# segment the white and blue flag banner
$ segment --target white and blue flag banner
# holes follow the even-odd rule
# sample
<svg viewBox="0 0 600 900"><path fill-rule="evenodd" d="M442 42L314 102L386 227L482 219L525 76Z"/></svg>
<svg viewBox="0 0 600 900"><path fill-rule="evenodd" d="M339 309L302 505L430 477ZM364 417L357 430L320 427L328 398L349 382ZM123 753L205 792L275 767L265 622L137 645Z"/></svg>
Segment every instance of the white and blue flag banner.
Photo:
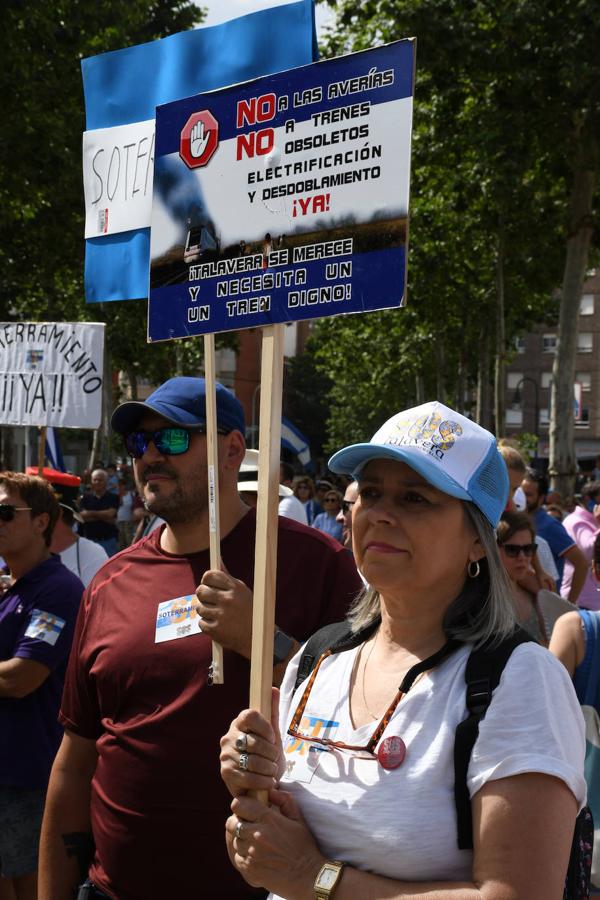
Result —
<svg viewBox="0 0 600 900"><path fill-rule="evenodd" d="M46 433L45 455L50 465L50 467L57 471L66 472L66 468L59 439L58 432L53 426L48 426Z"/></svg>
<svg viewBox="0 0 600 900"><path fill-rule="evenodd" d="M378 48L323 61L157 107L151 239L151 268L148 336L153 341L403 306L405 292L415 48L415 40L407 39Z"/></svg>
<svg viewBox="0 0 600 900"><path fill-rule="evenodd" d="M86 244L85 289L87 303L148 297L148 288L155 107L193 94L310 63L317 54L313 0L214 0L209 18L210 25L140 45L82 60L87 129L83 142L84 188L86 212Z"/></svg>
<svg viewBox="0 0 600 900"><path fill-rule="evenodd" d="M295 454L304 467L310 466L311 461L311 453L308 440L296 426L283 416L281 428L281 445Z"/></svg>

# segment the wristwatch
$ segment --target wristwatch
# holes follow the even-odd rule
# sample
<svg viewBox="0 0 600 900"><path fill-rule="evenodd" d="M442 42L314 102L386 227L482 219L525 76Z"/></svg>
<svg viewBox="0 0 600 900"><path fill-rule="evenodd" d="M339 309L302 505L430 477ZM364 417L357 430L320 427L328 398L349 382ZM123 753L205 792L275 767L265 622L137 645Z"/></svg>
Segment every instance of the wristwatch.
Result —
<svg viewBox="0 0 600 900"><path fill-rule="evenodd" d="M328 860L321 868L315 880L313 888L315 900L327 900L332 897L342 875L344 863L338 860Z"/></svg>
<svg viewBox="0 0 600 900"><path fill-rule="evenodd" d="M294 645L294 638L288 635L284 632L276 627L274 635L274 646L273 665L277 665L285 661L289 655Z"/></svg>

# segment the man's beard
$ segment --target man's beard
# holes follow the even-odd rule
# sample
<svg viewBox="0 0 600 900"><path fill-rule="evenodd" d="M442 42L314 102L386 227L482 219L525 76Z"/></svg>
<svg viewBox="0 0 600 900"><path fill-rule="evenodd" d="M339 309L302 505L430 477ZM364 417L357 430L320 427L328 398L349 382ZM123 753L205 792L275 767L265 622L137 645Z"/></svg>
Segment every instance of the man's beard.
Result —
<svg viewBox="0 0 600 900"><path fill-rule="evenodd" d="M167 465L163 464L147 465L139 475L139 481L140 493L146 507L151 513L164 519L169 525L184 524L197 519L201 511L207 507L207 477L206 466L199 465L188 472L185 477L185 488L182 482L182 477ZM173 479L168 493L161 493L161 485L159 481L156 492L148 490L147 486L152 474L162 474L167 475Z"/></svg>

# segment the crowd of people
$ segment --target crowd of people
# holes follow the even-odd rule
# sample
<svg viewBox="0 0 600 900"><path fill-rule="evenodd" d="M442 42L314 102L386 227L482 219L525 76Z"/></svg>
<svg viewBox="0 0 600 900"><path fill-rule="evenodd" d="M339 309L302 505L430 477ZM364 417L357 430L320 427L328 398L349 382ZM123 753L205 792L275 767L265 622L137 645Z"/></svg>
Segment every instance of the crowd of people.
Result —
<svg viewBox="0 0 600 900"><path fill-rule="evenodd" d="M143 402L126 401L113 412L112 429L123 437L131 463L95 467L80 477L47 469L0 473L0 554L3 564L0 604L0 900L256 898L369 897L551 898L588 896L587 879L600 882L600 866L592 859L591 814L600 810L593 759L599 754L600 618L600 480L583 483L573 506L556 494L516 448L438 402L393 415L368 442L342 448L316 480L282 461L280 474L272 718L248 709L259 454L246 448L244 410L229 390L217 385L221 568L210 568L204 380L178 377L168 380ZM213 640L224 646L225 684L212 686L209 675ZM266 805L255 794L269 792Z"/></svg>

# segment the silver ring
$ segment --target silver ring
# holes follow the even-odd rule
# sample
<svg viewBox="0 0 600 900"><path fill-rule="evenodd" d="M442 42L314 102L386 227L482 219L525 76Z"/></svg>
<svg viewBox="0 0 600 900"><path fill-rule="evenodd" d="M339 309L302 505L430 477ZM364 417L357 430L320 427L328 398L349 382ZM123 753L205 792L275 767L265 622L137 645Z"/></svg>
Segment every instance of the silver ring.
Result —
<svg viewBox="0 0 600 900"><path fill-rule="evenodd" d="M240 753L239 760L239 769L243 771L248 771L249 767L249 757L248 753Z"/></svg>
<svg viewBox="0 0 600 900"><path fill-rule="evenodd" d="M242 733L235 739L235 747L238 752L246 752L248 748L248 743L247 734Z"/></svg>
<svg viewBox="0 0 600 900"><path fill-rule="evenodd" d="M242 821L238 820L234 830L234 837L239 840L242 839L243 823Z"/></svg>

